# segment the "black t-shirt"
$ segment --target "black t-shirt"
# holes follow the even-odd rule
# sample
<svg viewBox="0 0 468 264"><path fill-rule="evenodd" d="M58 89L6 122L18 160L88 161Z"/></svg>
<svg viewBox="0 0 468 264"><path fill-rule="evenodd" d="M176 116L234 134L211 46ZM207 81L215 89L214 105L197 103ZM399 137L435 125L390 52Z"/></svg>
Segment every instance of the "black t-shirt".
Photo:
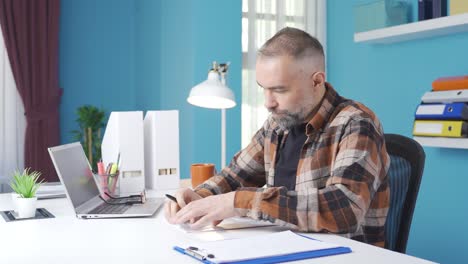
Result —
<svg viewBox="0 0 468 264"><path fill-rule="evenodd" d="M274 186L278 187L285 186L289 190L295 190L297 168L299 163L300 155L304 144L307 138L305 131L306 123L292 127L290 130L285 141L277 152L277 160L275 170Z"/></svg>

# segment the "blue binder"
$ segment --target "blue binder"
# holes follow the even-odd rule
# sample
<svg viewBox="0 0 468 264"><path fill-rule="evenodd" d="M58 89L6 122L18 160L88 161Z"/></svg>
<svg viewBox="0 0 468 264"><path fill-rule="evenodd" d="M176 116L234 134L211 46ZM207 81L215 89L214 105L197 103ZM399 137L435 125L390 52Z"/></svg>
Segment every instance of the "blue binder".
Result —
<svg viewBox="0 0 468 264"><path fill-rule="evenodd" d="M296 252L290 252L286 254L278 255L274 256L268 255L263 255L259 254L257 257L251 258L246 258L239 260L216 260L212 254L207 254L204 250L200 251L197 247L192 247L184 248L176 246L172 248L180 253L187 255L203 263L211 264L224 263L239 263L243 264L272 263L276 263L300 260L335 255L349 253L353 251L348 247L336 246L328 248ZM293 234L307 239L308 239L317 243L324 243L309 237L298 234ZM233 249L239 251L239 255L241 255L243 251L238 249ZM240 241L238 246L242 247L242 243ZM286 245L288 241L283 241ZM307 243L306 239L303 243ZM213 254L217 254L214 251ZM222 243L222 241L217 241Z"/></svg>
<svg viewBox="0 0 468 264"><path fill-rule="evenodd" d="M423 104L419 105L416 111L415 115L415 119L419 119L422 120L426 119L445 120L468 120L468 104L461 102L456 103L438 104Z"/></svg>

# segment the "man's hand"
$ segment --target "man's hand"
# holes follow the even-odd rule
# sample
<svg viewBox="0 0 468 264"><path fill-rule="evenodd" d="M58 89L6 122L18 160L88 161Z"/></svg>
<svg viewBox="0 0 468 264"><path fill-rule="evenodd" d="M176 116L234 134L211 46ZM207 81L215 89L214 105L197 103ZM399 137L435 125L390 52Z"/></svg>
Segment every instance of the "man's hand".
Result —
<svg viewBox="0 0 468 264"><path fill-rule="evenodd" d="M165 204L165 216L168 222L172 224L175 224L175 217L177 212L193 201L197 200L202 198L202 197L192 190L188 188L182 188L177 191L175 195L176 199L177 199L177 203L171 200L167 201Z"/></svg>
<svg viewBox="0 0 468 264"><path fill-rule="evenodd" d="M218 225L221 220L231 217L237 216L234 206L234 202L235 192L229 192L229 193L211 196L191 202L185 206L175 214L174 221L175 224L182 224L189 221L193 224L189 225L193 229L198 229L210 224Z"/></svg>

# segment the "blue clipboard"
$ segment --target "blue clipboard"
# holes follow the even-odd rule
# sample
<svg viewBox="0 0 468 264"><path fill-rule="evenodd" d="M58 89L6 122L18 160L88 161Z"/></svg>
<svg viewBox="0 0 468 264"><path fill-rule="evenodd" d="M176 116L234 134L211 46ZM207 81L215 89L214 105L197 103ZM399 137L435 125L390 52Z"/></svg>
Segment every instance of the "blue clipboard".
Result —
<svg viewBox="0 0 468 264"><path fill-rule="evenodd" d="M341 254L350 253L353 251L348 247L344 247L340 246L332 248L323 249L304 252L290 253L285 255L275 256L268 256L238 261L228 261L220 262L212 261L209 256L205 256L189 249L189 248L184 249L183 247L174 246L173 249L178 252L184 254L193 258L203 263L211 264L224 263L255 264L279 263L320 257L336 255ZM298 234L297 235L313 240L315 239L302 235Z"/></svg>

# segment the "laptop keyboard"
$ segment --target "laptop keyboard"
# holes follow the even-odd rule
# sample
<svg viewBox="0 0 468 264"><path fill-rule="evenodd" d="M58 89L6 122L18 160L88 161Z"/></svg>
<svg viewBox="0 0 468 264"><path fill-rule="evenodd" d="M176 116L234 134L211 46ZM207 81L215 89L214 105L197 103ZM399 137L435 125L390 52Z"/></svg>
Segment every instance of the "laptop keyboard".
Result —
<svg viewBox="0 0 468 264"><path fill-rule="evenodd" d="M88 214L121 214L131 207L131 205L122 204L120 205L113 205L105 203L103 203L101 204L89 212Z"/></svg>

